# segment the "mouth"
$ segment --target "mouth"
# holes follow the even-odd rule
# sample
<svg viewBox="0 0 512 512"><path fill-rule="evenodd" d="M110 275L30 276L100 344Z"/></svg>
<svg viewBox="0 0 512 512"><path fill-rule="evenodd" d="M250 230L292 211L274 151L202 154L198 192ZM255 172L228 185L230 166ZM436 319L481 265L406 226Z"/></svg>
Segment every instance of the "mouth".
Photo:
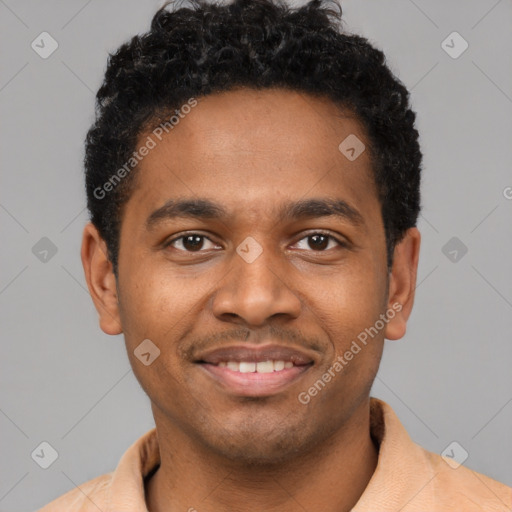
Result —
<svg viewBox="0 0 512 512"><path fill-rule="evenodd" d="M289 386L303 376L314 364L313 357L300 350L279 346L249 346L245 345L218 349L203 355L194 362L226 392L239 396L246 396L259 397L273 395L283 391Z"/></svg>

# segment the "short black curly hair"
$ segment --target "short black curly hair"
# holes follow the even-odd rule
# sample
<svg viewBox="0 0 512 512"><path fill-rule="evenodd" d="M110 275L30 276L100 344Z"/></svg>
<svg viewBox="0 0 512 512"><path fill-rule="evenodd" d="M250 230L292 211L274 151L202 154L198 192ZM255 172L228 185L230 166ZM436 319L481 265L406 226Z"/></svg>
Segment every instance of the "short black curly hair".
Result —
<svg viewBox="0 0 512 512"><path fill-rule="evenodd" d="M292 8L281 0L234 0L228 4L191 0L188 6L169 10L169 2L155 13L148 32L134 37L109 56L105 77L96 97L96 119L86 137L85 160L87 203L91 220L106 243L114 273L118 278L118 251L123 208L135 186L136 166L115 183L112 178L132 156L139 138L147 127L177 113L179 108L192 98L243 87L252 88L282 88L327 98L356 115L365 127L374 175L381 205L387 248L388 266L392 263L393 250L408 228L415 226L420 209L420 180L422 156L414 123L416 115L410 108L408 90L387 66L384 54L362 37L339 30L342 9L336 0L312 0L300 7Z"/></svg>

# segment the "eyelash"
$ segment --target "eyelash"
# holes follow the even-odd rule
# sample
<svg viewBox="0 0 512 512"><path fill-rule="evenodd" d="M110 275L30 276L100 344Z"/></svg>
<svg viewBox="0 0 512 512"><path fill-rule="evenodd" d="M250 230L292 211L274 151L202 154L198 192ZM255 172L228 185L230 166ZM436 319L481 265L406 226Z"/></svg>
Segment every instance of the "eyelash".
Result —
<svg viewBox="0 0 512 512"><path fill-rule="evenodd" d="M315 231L306 235L300 239L297 243L312 236L317 235L322 235L333 241L338 244L339 247L344 248L348 247L347 243L342 241L335 237L331 234L327 232L321 231ZM191 232L172 239L164 243L164 248L171 246L171 244L177 241L193 236L198 236L204 239L208 239L211 243L215 243L207 236L200 233ZM185 252L191 254L204 252L203 250L195 251L191 251L180 249L176 249L181 252ZM316 250L310 249L311 251L319 253L326 252L331 249Z"/></svg>

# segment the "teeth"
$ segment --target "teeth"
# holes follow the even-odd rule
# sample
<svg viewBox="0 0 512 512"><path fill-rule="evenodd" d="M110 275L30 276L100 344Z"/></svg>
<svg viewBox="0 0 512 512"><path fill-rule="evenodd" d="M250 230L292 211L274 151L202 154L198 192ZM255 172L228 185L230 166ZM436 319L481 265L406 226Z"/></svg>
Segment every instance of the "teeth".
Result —
<svg viewBox="0 0 512 512"><path fill-rule="evenodd" d="M277 371L283 370L285 366L285 362L283 361L274 361L274 370Z"/></svg>
<svg viewBox="0 0 512 512"><path fill-rule="evenodd" d="M276 360L275 361L269 360L268 361L258 362L249 362L245 361L241 362L231 361L218 362L218 367L226 367L230 370L242 373L270 373L274 371L280 371L286 368L291 368L295 365L290 361Z"/></svg>
<svg viewBox="0 0 512 512"><path fill-rule="evenodd" d="M239 365L239 372L242 373L246 373L255 372L256 368L256 363L254 362L240 362Z"/></svg>
<svg viewBox="0 0 512 512"><path fill-rule="evenodd" d="M272 361L266 361L264 362L258 362L256 365L256 372L261 373L270 373L274 371L274 365Z"/></svg>

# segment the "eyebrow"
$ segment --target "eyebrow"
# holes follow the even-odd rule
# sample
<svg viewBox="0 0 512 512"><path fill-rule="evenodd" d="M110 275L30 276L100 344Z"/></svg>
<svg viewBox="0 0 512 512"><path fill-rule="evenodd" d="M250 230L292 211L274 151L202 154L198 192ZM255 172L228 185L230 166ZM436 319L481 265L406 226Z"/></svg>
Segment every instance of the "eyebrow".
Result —
<svg viewBox="0 0 512 512"><path fill-rule="evenodd" d="M340 199L313 198L284 203L278 210L278 215L281 220L299 220L331 216L348 222L356 226L364 225L364 219L360 212L345 201ZM230 216L228 211L220 204L208 199L200 198L192 199L169 200L161 207L152 212L146 220L146 229L149 231L155 228L159 223L177 218L193 218L201 220L206 219L212 220L226 218Z"/></svg>

